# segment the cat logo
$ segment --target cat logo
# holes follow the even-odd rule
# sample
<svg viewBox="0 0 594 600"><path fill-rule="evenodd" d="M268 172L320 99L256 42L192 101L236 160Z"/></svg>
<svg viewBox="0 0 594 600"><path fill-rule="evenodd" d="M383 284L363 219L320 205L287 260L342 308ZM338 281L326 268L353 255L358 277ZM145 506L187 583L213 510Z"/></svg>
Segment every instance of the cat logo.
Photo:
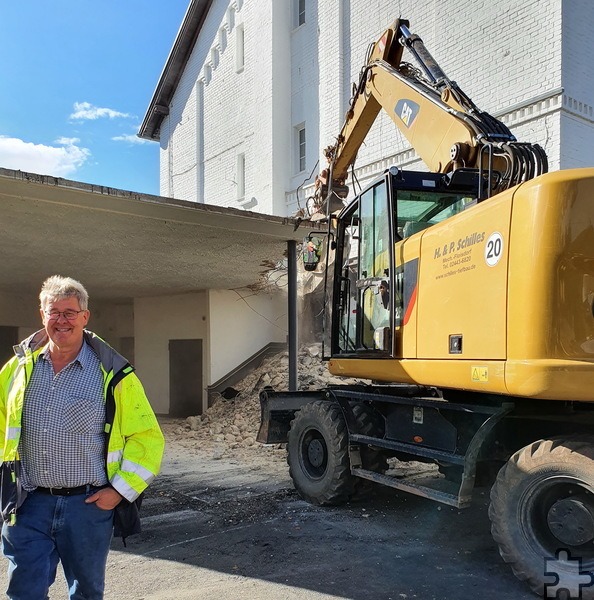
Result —
<svg viewBox="0 0 594 600"><path fill-rule="evenodd" d="M407 128L411 127L419 111L419 105L412 101L407 99L402 99L398 101L394 110L396 115L398 116Z"/></svg>

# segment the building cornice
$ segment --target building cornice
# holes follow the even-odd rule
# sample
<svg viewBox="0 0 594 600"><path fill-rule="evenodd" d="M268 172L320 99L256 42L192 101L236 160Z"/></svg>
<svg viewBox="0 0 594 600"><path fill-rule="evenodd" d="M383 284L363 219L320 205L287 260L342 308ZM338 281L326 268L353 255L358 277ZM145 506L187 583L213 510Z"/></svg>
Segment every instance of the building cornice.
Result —
<svg viewBox="0 0 594 600"><path fill-rule="evenodd" d="M169 114L169 105L178 85L212 3L212 0L191 0L153 95L138 133L139 138L158 141L160 137L160 130L163 119Z"/></svg>

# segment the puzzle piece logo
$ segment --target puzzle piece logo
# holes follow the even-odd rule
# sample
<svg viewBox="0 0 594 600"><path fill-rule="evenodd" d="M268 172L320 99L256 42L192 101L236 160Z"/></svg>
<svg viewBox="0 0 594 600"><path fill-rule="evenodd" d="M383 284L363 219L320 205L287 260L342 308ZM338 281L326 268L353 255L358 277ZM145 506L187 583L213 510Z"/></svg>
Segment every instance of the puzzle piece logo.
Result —
<svg viewBox="0 0 594 600"><path fill-rule="evenodd" d="M546 558L544 575L553 579L549 582L545 582L544 589L544 599L569 600L580 600L583 596L583 588L587 588L594 585L594 573L582 570L582 558L572 558L569 550L561 549L556 552L555 558Z"/></svg>

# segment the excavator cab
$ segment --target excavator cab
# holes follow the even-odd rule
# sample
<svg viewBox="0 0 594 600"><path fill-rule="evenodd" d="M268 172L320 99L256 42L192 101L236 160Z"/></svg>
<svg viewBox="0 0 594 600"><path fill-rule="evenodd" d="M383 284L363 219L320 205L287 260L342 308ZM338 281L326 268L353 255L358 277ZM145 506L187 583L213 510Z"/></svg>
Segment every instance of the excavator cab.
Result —
<svg viewBox="0 0 594 600"><path fill-rule="evenodd" d="M402 358L399 331L407 320L407 310L416 291L418 261L405 261L407 244L415 236L419 237L428 228L476 204L479 188L479 173L470 169L455 176L424 172L402 171L393 166L361 193L332 221L335 227L331 233L335 240L334 275L326 280L327 306L330 310L326 317L326 329L330 335L325 344L325 357L362 358ZM330 356L326 356L329 344Z"/></svg>

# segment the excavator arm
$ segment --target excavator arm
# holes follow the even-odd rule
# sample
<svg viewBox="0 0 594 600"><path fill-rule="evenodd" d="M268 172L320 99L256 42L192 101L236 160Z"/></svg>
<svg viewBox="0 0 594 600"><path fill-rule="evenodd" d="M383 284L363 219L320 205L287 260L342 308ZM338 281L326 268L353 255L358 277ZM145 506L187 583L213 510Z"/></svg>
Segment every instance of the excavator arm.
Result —
<svg viewBox="0 0 594 600"><path fill-rule="evenodd" d="M354 90L344 124L335 144L324 151L330 167L320 173L316 182L319 205L328 204L329 194L342 199L349 193L345 184L349 167L354 163L359 149L381 110L385 111L432 172L448 173L463 167L477 169L481 172L480 180L485 182L484 197L532 178L547 171L547 159L544 150L538 145L517 142L510 130L501 122L487 113L480 111L454 81L450 81L425 47L421 38L410 33L407 21L397 19L369 49L367 59ZM410 51L417 66L402 61L404 47Z"/></svg>

